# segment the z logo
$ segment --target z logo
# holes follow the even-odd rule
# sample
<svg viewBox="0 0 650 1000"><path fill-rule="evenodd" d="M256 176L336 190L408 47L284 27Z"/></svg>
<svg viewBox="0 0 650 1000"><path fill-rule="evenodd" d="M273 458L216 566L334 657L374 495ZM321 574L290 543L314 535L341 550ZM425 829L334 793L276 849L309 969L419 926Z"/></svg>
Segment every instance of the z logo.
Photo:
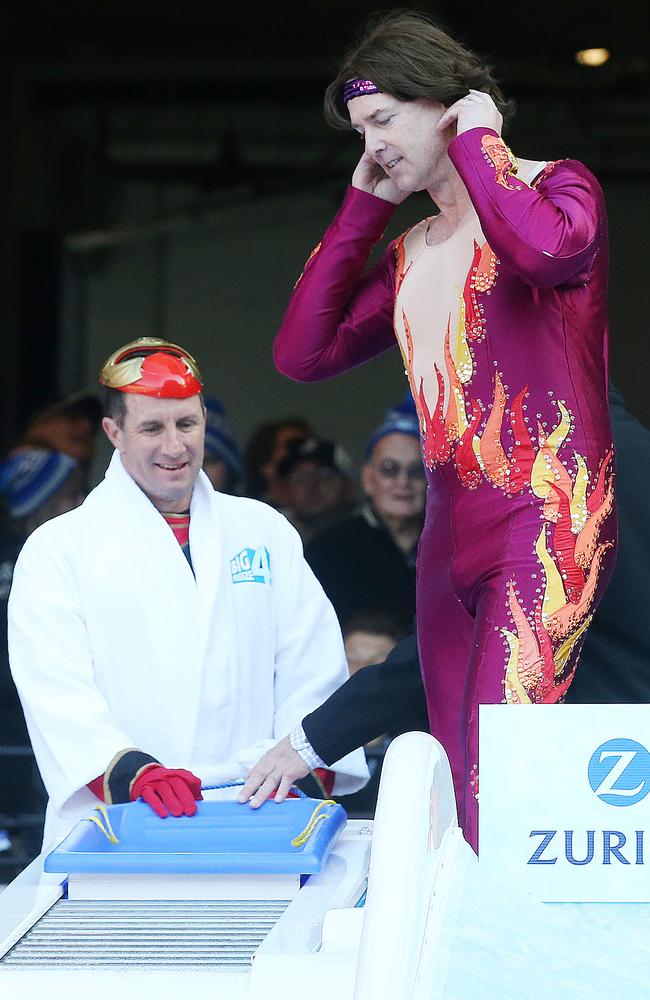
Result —
<svg viewBox="0 0 650 1000"><path fill-rule="evenodd" d="M588 768L589 782L595 794L603 801L611 805L626 806L635 804L643 799L650 791L650 755L644 746L632 740L620 738L611 740L598 747L592 756Z"/></svg>

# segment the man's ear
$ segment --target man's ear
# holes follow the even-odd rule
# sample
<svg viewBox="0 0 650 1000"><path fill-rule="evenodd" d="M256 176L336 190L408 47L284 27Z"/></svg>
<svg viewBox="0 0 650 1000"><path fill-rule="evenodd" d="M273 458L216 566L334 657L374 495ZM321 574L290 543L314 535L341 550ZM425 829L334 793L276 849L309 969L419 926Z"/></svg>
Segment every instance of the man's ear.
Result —
<svg viewBox="0 0 650 1000"><path fill-rule="evenodd" d="M102 419L102 427L110 442L116 449L120 450L120 447L122 435L121 429L114 419L107 416Z"/></svg>

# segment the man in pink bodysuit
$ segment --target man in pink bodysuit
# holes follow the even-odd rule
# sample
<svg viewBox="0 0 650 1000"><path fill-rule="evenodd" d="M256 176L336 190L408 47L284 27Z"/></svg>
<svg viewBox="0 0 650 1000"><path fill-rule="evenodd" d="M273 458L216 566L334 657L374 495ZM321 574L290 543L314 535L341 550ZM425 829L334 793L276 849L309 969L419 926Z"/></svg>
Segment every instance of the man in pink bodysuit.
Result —
<svg viewBox="0 0 650 1000"><path fill-rule="evenodd" d="M365 148L339 212L308 262L293 293L273 350L278 369L296 381L314 381L340 374L399 343L418 412L429 490L417 571L418 641L432 733L443 742L451 762L461 825L474 848L478 842L478 706L482 703L554 703L562 700L573 678L584 635L613 568L616 536L612 439L607 403L607 234L603 194L593 175L578 161L517 161L501 137L502 113L509 109L486 66L420 14L396 13L383 18L345 58L325 97L328 117L337 124L351 124L364 138ZM438 210L391 243L378 263L366 272L367 257L402 199L426 189Z"/></svg>

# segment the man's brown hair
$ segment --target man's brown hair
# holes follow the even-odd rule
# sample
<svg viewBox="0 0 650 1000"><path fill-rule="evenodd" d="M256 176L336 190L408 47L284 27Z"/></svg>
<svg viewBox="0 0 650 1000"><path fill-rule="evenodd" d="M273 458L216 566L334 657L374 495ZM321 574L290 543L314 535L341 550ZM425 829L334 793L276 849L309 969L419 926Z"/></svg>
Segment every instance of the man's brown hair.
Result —
<svg viewBox="0 0 650 1000"><path fill-rule="evenodd" d="M474 53L452 38L424 14L404 9L372 17L363 28L356 42L345 55L336 75L327 88L324 100L325 116L330 125L340 128L350 128L349 114L343 99L343 86L349 79L358 78L371 80L379 90L403 101L426 99L439 102L447 107L466 95L472 89L489 93L505 120L513 113L515 103L506 99L496 82L489 67Z"/></svg>

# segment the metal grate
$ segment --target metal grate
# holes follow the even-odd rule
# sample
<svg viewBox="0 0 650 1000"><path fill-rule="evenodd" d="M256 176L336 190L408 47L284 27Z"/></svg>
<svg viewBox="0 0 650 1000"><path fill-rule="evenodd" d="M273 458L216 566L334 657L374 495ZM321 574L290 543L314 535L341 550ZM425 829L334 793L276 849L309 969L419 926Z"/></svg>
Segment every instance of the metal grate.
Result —
<svg viewBox="0 0 650 1000"><path fill-rule="evenodd" d="M290 900L213 900L205 901L59 900L0 961L4 967L86 967L163 966L217 967L226 972L250 971L251 957L287 907Z"/></svg>

